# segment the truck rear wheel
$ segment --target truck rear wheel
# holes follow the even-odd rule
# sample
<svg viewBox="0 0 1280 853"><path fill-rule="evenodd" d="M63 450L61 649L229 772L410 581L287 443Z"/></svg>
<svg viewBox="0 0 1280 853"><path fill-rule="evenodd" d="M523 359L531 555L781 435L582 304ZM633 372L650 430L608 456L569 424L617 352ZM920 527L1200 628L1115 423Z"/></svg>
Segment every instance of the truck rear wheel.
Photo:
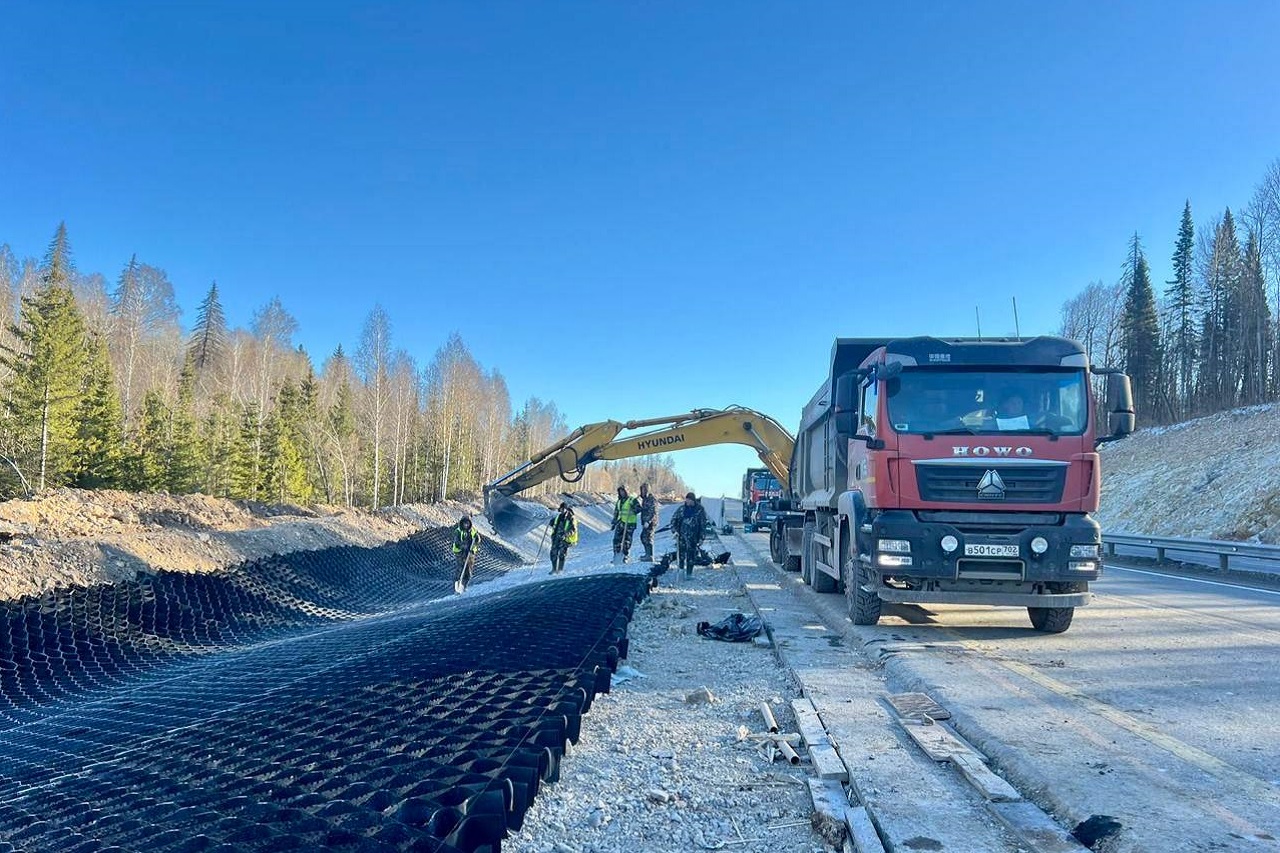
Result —
<svg viewBox="0 0 1280 853"><path fill-rule="evenodd" d="M876 625L880 617L883 603L876 593L864 590L863 586L872 586L873 579L869 571L855 554L848 559L844 568L846 596L849 616L855 625Z"/></svg>
<svg viewBox="0 0 1280 853"><path fill-rule="evenodd" d="M1047 633L1062 633L1069 629L1072 622L1075 608L1071 607L1057 608L1027 607L1031 623L1036 630Z"/></svg>
<svg viewBox="0 0 1280 853"><path fill-rule="evenodd" d="M812 521L806 521L803 526L800 565L801 580L808 585L813 583L812 547L813 543L812 539L816 526Z"/></svg>

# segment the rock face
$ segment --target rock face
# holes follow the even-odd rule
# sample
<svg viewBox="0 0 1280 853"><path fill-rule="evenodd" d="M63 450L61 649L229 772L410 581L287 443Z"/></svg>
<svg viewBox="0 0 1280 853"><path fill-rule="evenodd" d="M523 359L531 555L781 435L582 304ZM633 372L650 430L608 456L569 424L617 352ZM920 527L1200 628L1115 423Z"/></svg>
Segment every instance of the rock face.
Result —
<svg viewBox="0 0 1280 853"><path fill-rule="evenodd" d="M1231 410L1184 423L1142 430L1124 440L1102 447L1103 486L1099 520L1106 531L1165 536L1259 541L1273 544L1280 543L1280 432L1280 406L1270 405Z"/></svg>

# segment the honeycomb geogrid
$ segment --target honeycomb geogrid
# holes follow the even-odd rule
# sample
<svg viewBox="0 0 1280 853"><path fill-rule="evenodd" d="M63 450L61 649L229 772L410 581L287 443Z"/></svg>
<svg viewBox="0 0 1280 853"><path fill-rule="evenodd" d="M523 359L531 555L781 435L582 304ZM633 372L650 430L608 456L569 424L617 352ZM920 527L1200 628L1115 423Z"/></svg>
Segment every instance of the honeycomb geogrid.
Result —
<svg viewBox="0 0 1280 853"><path fill-rule="evenodd" d="M365 850L496 851L507 832L517 829L541 782L556 780L567 741L577 742L582 717L626 652L626 626L647 585L643 576L611 574L537 582L485 594L449 598L455 568L444 529L378 548L339 548L267 558L213 574L160 573L131 583L63 591L0 605L0 852ZM488 542L475 567L477 584L517 565L515 553Z"/></svg>

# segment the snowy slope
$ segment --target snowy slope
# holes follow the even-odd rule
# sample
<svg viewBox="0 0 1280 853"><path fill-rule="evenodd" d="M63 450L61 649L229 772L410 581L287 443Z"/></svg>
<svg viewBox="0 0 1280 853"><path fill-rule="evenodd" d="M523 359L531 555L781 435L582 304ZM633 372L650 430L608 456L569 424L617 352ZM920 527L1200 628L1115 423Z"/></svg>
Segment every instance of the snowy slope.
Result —
<svg viewBox="0 0 1280 853"><path fill-rule="evenodd" d="M1102 448L1103 488L1099 519L1105 532L1280 542L1280 404L1233 410L1174 425L1141 430L1127 439Z"/></svg>

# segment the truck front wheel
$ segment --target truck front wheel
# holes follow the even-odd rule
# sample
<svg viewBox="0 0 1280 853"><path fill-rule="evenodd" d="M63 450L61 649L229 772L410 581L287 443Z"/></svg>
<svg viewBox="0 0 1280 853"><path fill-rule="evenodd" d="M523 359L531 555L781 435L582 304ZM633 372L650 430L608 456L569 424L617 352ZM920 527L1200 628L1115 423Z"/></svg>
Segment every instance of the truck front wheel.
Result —
<svg viewBox="0 0 1280 853"><path fill-rule="evenodd" d="M873 586L873 579L869 570L857 556L854 548L855 554L848 558L844 567L845 589L849 616L855 625L876 625L881 615L882 601L875 592L863 590L863 586Z"/></svg>
<svg viewBox="0 0 1280 853"><path fill-rule="evenodd" d="M1072 622L1075 608L1071 607L1057 608L1027 607L1031 623L1036 630L1047 633L1062 633L1069 629Z"/></svg>

